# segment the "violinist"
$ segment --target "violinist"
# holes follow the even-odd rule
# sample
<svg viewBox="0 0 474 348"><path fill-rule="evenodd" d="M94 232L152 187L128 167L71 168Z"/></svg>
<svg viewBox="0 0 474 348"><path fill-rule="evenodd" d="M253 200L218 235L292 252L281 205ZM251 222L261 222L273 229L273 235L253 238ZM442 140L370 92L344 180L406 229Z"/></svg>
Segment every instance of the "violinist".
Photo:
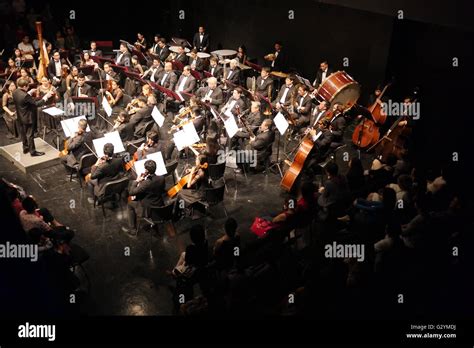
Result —
<svg viewBox="0 0 474 348"><path fill-rule="evenodd" d="M98 158L95 164L91 168L90 180L88 182L88 190L91 196L88 198L89 203L94 203L94 199L92 197L99 197L103 196L105 188L105 184L119 178L123 172L123 164L121 158L114 157L114 145L110 143L106 143L103 148L104 155L100 158Z"/></svg>
<svg viewBox="0 0 474 348"><path fill-rule="evenodd" d="M40 81L41 85L36 89L35 97L37 98L41 98L47 94L49 93L53 96L48 100L48 105L50 105L54 104L59 100L59 96L56 92L56 88L52 86L52 85L49 79L45 76Z"/></svg>
<svg viewBox="0 0 474 348"><path fill-rule="evenodd" d="M205 193L205 189L208 185L207 157L203 154L196 156L195 164L186 174L188 175L188 179L183 189L178 192L177 202L184 201L184 202L189 214L191 214L190 208L192 208L193 218L198 218L197 212L195 211L207 205Z"/></svg>
<svg viewBox="0 0 474 348"><path fill-rule="evenodd" d="M131 71L136 73L143 74L144 72L143 68L139 61L138 56L134 55L133 55L131 59Z"/></svg>
<svg viewBox="0 0 474 348"><path fill-rule="evenodd" d="M80 158L85 154L90 153L90 149L92 144L92 137L91 133L86 131L88 125L86 119L80 119L78 122L78 129L76 133L67 141L67 146L65 150L67 150L67 154L61 158L62 162L67 166L73 168L78 168Z"/></svg>
<svg viewBox="0 0 474 348"><path fill-rule="evenodd" d="M73 85L77 83L79 72L78 68L76 66L72 66L69 73L66 78L66 91L69 92L73 86Z"/></svg>
<svg viewBox="0 0 474 348"><path fill-rule="evenodd" d="M134 137L134 125L129 122L130 117L126 111L121 111L117 117L114 123L113 127L114 131L118 131L122 141L132 141Z"/></svg>
<svg viewBox="0 0 474 348"><path fill-rule="evenodd" d="M159 152L159 151L164 152L164 149L165 143L159 141L159 135L157 132L153 131L148 131L146 137L146 142L143 143L137 150L137 159L139 160L143 159L149 154Z"/></svg>
<svg viewBox="0 0 474 348"><path fill-rule="evenodd" d="M144 217L150 206L157 207L164 205L163 196L166 193L165 188L165 177L156 175L156 163L152 160L147 160L144 164L145 172L138 176L136 180L132 182L129 187L129 193L130 199L127 206L128 224L128 228L122 227L123 231L133 236L136 236L137 217Z"/></svg>
<svg viewBox="0 0 474 348"><path fill-rule="evenodd" d="M114 80L118 81L119 79L119 75L114 71L109 62L105 62L103 66L103 72L101 69L100 74L101 74L101 78L108 81L110 80Z"/></svg>
<svg viewBox="0 0 474 348"><path fill-rule="evenodd" d="M111 107L119 106L119 104L122 100L123 94L123 92L119 85L117 81L113 80L112 80L110 86L111 84L111 88L105 92L107 97L107 99Z"/></svg>
<svg viewBox="0 0 474 348"><path fill-rule="evenodd" d="M93 95L92 87L84 82L86 82L86 80L85 75L81 72L79 72L77 78L77 83L72 86L72 87L68 92L68 97L92 97Z"/></svg>
<svg viewBox="0 0 474 348"><path fill-rule="evenodd" d="M91 57L89 52L87 51L85 52L84 52L81 58L81 61L80 66L83 67L92 66L94 67L94 71L98 69L98 65Z"/></svg>

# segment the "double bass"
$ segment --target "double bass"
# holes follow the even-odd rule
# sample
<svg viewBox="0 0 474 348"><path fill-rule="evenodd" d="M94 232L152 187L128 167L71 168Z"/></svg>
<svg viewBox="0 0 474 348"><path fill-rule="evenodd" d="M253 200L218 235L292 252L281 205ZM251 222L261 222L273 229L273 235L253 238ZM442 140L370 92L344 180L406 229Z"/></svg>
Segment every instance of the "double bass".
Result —
<svg viewBox="0 0 474 348"><path fill-rule="evenodd" d="M383 111L381 105L381 99L386 91L390 84L387 84L382 91L375 101L368 109L372 115L372 119L368 119L364 117L362 121L355 128L352 136L352 140L353 144L360 148L364 149L378 142L380 138L379 126L385 123L387 116Z"/></svg>
<svg viewBox="0 0 474 348"><path fill-rule="evenodd" d="M296 180L301 173L304 167L305 162L309 154L314 147L314 143L310 136L309 129L308 129L299 146L293 161L284 175L279 185L285 190L289 192L292 188ZM319 126L325 122L330 122L334 116L335 112L329 110L326 115L318 123L318 128L315 130L319 130Z"/></svg>
<svg viewBox="0 0 474 348"><path fill-rule="evenodd" d="M399 123L407 118L409 116L403 115L398 117L387 132L380 140L379 142L374 145L375 149L376 156L384 163L390 154L394 155L401 160L403 152L406 147L405 143L412 132L411 127L406 124L400 127ZM409 104L416 102L416 98L414 101Z"/></svg>

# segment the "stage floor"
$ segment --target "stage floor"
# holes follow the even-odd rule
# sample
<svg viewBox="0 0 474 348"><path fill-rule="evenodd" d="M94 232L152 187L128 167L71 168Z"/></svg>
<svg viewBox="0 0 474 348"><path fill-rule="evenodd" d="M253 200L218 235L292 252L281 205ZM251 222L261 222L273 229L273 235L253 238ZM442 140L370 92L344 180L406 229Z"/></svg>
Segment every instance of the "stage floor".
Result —
<svg viewBox="0 0 474 348"><path fill-rule="evenodd" d="M24 173L27 174L37 170L53 166L60 162L58 157L59 151L41 138L35 138L35 145L37 151L46 153L44 154L46 155L33 157L29 154L23 154L22 142L20 142L0 147L0 154Z"/></svg>
<svg viewBox="0 0 474 348"><path fill-rule="evenodd" d="M136 237L131 237L120 229L127 225L126 204L121 207L107 208L105 218L100 208L94 208L87 200L87 189L81 189L76 179L71 182L63 166L58 163L53 163L34 171L22 172L12 164L11 160L0 157L0 176L23 187L28 193L34 195L42 207L48 207L61 223L68 225L76 231L73 242L81 246L90 254L90 259L83 265L91 282L90 292L80 310L90 315L173 315L172 295L169 286L174 284L174 280L166 274L166 270L171 270L190 241L189 230L193 224L198 223L205 225L207 238L210 246L214 245L215 240L223 235L226 217L221 206L210 208L213 216L193 221L188 218L180 220L175 224L176 235L172 235L161 225L159 235L153 236L148 232L142 232ZM224 202L229 216L235 218L239 224L243 249L254 243L257 237L249 232L249 228L256 216L264 216L281 211L284 201L285 194L280 188L280 175L273 173L267 174L237 175L235 181L233 169L227 168L226 173L227 191ZM342 160L341 154L335 158L344 174L347 169L347 163ZM0 130L0 146L7 142L4 130ZM351 156L358 152L348 145L347 150ZM169 188L173 183L169 176L166 181ZM41 150L42 140L37 140L38 149ZM180 172L185 161L181 161L178 172ZM273 154L276 158L276 143ZM45 138L52 144L52 138ZM370 163L365 159L365 167Z"/></svg>

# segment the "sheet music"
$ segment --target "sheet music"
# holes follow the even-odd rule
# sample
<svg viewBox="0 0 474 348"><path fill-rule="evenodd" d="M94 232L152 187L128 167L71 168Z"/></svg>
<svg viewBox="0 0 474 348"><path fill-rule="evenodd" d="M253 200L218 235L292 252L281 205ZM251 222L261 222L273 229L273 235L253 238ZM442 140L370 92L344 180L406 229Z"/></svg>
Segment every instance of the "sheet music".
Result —
<svg viewBox="0 0 474 348"><path fill-rule="evenodd" d="M118 153L126 151L125 150L124 146L118 131L114 131L114 132L106 133L105 132L104 137L110 140L108 141L114 145L114 153Z"/></svg>
<svg viewBox="0 0 474 348"><path fill-rule="evenodd" d="M82 115L84 116L78 116L76 117L63 120L60 121L64 133L66 137L70 137L74 135L78 128L78 120L83 119L87 120L86 116ZM90 130L89 124L86 129L86 133L87 132L91 131Z"/></svg>
<svg viewBox="0 0 474 348"><path fill-rule="evenodd" d="M238 131L238 127L234 117L232 113L228 112L230 113L230 117L226 111L226 116L229 116L224 122L224 125L227 133L230 138L232 138Z"/></svg>
<svg viewBox="0 0 474 348"><path fill-rule="evenodd" d="M158 125L160 127L162 127L164 122L165 118L162 114L155 105L152 112L152 114L151 114L154 120Z"/></svg>
<svg viewBox="0 0 474 348"><path fill-rule="evenodd" d="M188 122L190 123L186 123L183 127L183 131L185 132L187 138L190 143L189 145L191 145L195 143L200 141L199 135L198 134L193 123L194 122Z"/></svg>
<svg viewBox="0 0 474 348"><path fill-rule="evenodd" d="M278 113L274 118L273 120L277 128L281 135L282 135L285 133L289 126L289 124L288 122L281 112L278 112Z"/></svg>
<svg viewBox="0 0 474 348"><path fill-rule="evenodd" d="M218 120L218 116L215 110L213 110L215 109L211 107L210 109L213 116L216 120Z"/></svg>
<svg viewBox="0 0 474 348"><path fill-rule="evenodd" d="M44 112L52 116L56 116L63 115L64 113L64 111L58 108L53 106L54 107L48 107L50 108L43 109L43 113Z"/></svg>
<svg viewBox="0 0 474 348"><path fill-rule="evenodd" d="M160 152L155 152L157 153L147 154L146 156L146 160L151 160L155 161L156 165L156 175L166 175L167 173L166 165L165 164L162 153Z"/></svg>
<svg viewBox="0 0 474 348"><path fill-rule="evenodd" d="M188 144L186 133L185 134L184 130L179 130L181 131L178 131L173 134L173 138L175 145L179 152L180 151L182 150L191 144Z"/></svg>
<svg viewBox="0 0 474 348"><path fill-rule="evenodd" d="M106 97L103 97L102 100L102 104L103 108L109 118L112 114L112 109Z"/></svg>
<svg viewBox="0 0 474 348"><path fill-rule="evenodd" d="M96 139L93 139L93 144L96 153L99 158L103 156L104 155L103 148L106 143L112 143L114 146L114 153L119 153L125 151L123 144L118 133L119 132L110 132L112 133L108 133L104 134L104 137Z"/></svg>

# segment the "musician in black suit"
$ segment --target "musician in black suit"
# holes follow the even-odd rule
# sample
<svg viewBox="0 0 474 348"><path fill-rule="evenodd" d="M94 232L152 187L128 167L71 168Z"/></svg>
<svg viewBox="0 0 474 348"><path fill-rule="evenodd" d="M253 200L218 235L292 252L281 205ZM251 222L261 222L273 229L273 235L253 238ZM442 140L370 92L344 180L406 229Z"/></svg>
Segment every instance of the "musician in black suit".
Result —
<svg viewBox="0 0 474 348"><path fill-rule="evenodd" d="M152 206L163 206L163 196L166 192L165 187L165 180L164 176L159 176L155 174L156 170L156 163L152 160L147 160L144 165L146 171L130 184L129 189L129 196L133 199L128 202L127 210L128 212L128 224L129 228L122 227L122 230L132 235L136 235L137 216L141 217L145 215L148 209Z"/></svg>
<svg viewBox="0 0 474 348"><path fill-rule="evenodd" d="M217 85L217 79L214 77L209 77L207 81L208 86L199 88L196 93L196 97L200 99L202 102L206 102L216 107L220 107L223 102L223 94L221 89Z"/></svg>
<svg viewBox="0 0 474 348"><path fill-rule="evenodd" d="M298 88L298 96L296 99L295 109L296 117L296 127L300 128L305 127L309 124L310 120L311 110L312 104L312 100L308 92L308 87L304 85L300 85Z"/></svg>
<svg viewBox="0 0 474 348"><path fill-rule="evenodd" d="M265 56L265 59L269 61L269 67L274 71L283 71L283 72L288 70L288 58L286 53L281 42L276 42L274 46L274 53L269 55Z"/></svg>
<svg viewBox="0 0 474 348"><path fill-rule="evenodd" d="M329 102L324 100L316 106L314 108L311 114L309 127L313 128L317 127L318 122L324 119L324 118L328 111L330 104Z"/></svg>
<svg viewBox="0 0 474 348"><path fill-rule="evenodd" d="M233 84L238 85L240 84L240 69L238 65L239 64L237 59L233 59L230 61L230 65L226 72L226 76L222 76L222 81L224 84L227 80Z"/></svg>
<svg viewBox="0 0 474 348"><path fill-rule="evenodd" d="M184 45L182 45L178 47L178 52L175 58L174 57L174 61L180 62L183 66L187 65L188 61L188 58L186 54L186 50Z"/></svg>
<svg viewBox="0 0 474 348"><path fill-rule="evenodd" d="M101 75L102 80L108 81L109 80L114 80L118 82L120 79L120 78L119 74L114 71L110 63L109 62L105 62L103 66L103 70L99 70L99 72Z"/></svg>
<svg viewBox="0 0 474 348"><path fill-rule="evenodd" d="M131 65L131 55L126 44L121 42L120 47L120 48L115 61L116 65L122 65L120 66L130 67Z"/></svg>
<svg viewBox="0 0 474 348"><path fill-rule="evenodd" d="M140 145L136 152L138 160L145 159L147 155L158 152L165 154L168 147L168 143L166 141L160 140L158 132L152 130L147 132L146 137L146 141Z"/></svg>
<svg viewBox="0 0 474 348"><path fill-rule="evenodd" d="M60 159L67 166L73 168L77 167L79 165L79 161L82 156L90 152L92 144L92 136L90 132L87 132L87 121L84 119L80 119L78 123L78 129L76 133L68 140L67 144L67 148L68 154Z"/></svg>
<svg viewBox="0 0 474 348"><path fill-rule="evenodd" d="M156 99L153 95L149 95L151 96L145 97L140 96L138 99L138 104L139 110L130 118L130 123L134 125L135 127L134 135L137 137L141 137L144 136L145 128L148 122L152 121L152 114L153 108L156 104Z"/></svg>
<svg viewBox="0 0 474 348"><path fill-rule="evenodd" d="M242 100L242 96L243 90L239 87L238 87L233 90L232 95L224 106L221 110L223 114L230 110L231 113L235 116L237 116L240 112L244 111L245 103L243 99Z"/></svg>
<svg viewBox="0 0 474 348"><path fill-rule="evenodd" d="M176 74L173 70L172 63L170 62L166 62L163 70L159 74L157 83L161 86L168 89L173 90L174 90L175 87L178 79Z"/></svg>
<svg viewBox="0 0 474 348"><path fill-rule="evenodd" d="M95 41L91 41L90 46L90 50L88 50L90 56L98 56L98 57L102 56L102 51L98 49L97 50L97 45Z"/></svg>
<svg viewBox="0 0 474 348"><path fill-rule="evenodd" d="M196 80L191 74L191 67L188 65L183 68L183 71L178 81L175 86L175 92L179 92L192 93L194 90L196 86Z"/></svg>
<svg viewBox="0 0 474 348"><path fill-rule="evenodd" d="M271 71L269 67L263 67L259 76L256 81L256 92L261 95L265 97L267 97L271 99L271 95L269 96L268 94L269 90L269 86L273 86L273 80L270 76L270 71ZM271 89L270 87L270 91L271 93Z"/></svg>
<svg viewBox="0 0 474 348"><path fill-rule="evenodd" d="M257 134L259 128L263 121L263 118L260 112L260 102L256 101L252 101L251 104L250 112L248 115L244 115L245 123L239 117L239 129L238 131L231 140L232 144L231 147L233 148L238 147L243 148L245 138L249 140L252 135L247 128L245 124L249 127L253 135Z"/></svg>
<svg viewBox="0 0 474 348"><path fill-rule="evenodd" d="M56 52L53 53L53 58L49 63L47 69L47 71L49 78L55 86L58 85L61 80L62 76L62 67L64 63L65 65L65 61L60 58L60 53L56 51Z"/></svg>
<svg viewBox="0 0 474 348"><path fill-rule="evenodd" d="M275 139L275 133L271 130L272 120L270 119L265 119L260 126L258 133L255 137L251 137L249 142L253 150L257 151L256 155L257 157L256 165L253 169L258 172L265 169L265 165L269 160L272 153L272 146Z"/></svg>
<svg viewBox="0 0 474 348"><path fill-rule="evenodd" d="M222 76L222 67L218 65L218 60L216 57L212 56L210 59L210 63L208 71L212 76L218 79L220 79Z"/></svg>
<svg viewBox="0 0 474 348"><path fill-rule="evenodd" d="M123 163L122 159L114 156L114 145L110 143L106 143L103 148L104 156L98 159L96 163L91 168L91 174L90 179L88 182L88 189L91 196L88 200L90 203L94 203L94 196L98 198L104 195L105 185L106 184L111 181L118 179L123 174Z"/></svg>
<svg viewBox="0 0 474 348"><path fill-rule="evenodd" d="M153 82L158 82L160 74L163 69L161 65L160 61L158 58L154 58L152 62L152 66L143 73L142 78L144 79L148 79Z"/></svg>
<svg viewBox="0 0 474 348"><path fill-rule="evenodd" d="M156 49L155 54L157 54L158 55L161 62L165 62L165 61L168 57L170 53L169 47L166 44L166 39L164 38L160 38L158 41L158 45Z"/></svg>
<svg viewBox="0 0 474 348"><path fill-rule="evenodd" d="M154 38L154 42L153 43L149 49L149 52L153 54L158 55L158 52L160 48L158 44L161 38L159 34L155 34Z"/></svg>
<svg viewBox="0 0 474 348"><path fill-rule="evenodd" d="M190 56L188 61L188 65L192 67L194 66L194 70L201 72L204 70L204 60L198 57L198 53L197 49L193 49L190 53Z"/></svg>
<svg viewBox="0 0 474 348"><path fill-rule="evenodd" d="M193 40L193 48L197 49L200 52L206 52L209 50L209 46L210 42L209 35L205 32L205 28L201 25L198 29L198 32L194 35Z"/></svg>
<svg viewBox="0 0 474 348"><path fill-rule="evenodd" d="M291 105L292 98L295 94L295 88L292 76L288 76L285 80L285 85L281 87L278 94L276 98L272 103L272 104L279 112L282 108L282 106L286 108Z"/></svg>
<svg viewBox="0 0 474 348"><path fill-rule="evenodd" d="M29 94L35 92L35 90L30 91L30 93L27 92L29 83L26 79L21 78L17 80L17 89L13 93L13 99L17 114L17 120L20 130L20 134L23 146L23 153L25 154L29 152L31 156L40 156L45 154L42 152L36 151L34 140L34 134L36 126L37 107L43 105L53 96L53 92L51 91L44 95L42 99L36 100Z"/></svg>
<svg viewBox="0 0 474 348"><path fill-rule="evenodd" d="M135 124L130 123L130 116L129 116L127 111L121 111L117 117L117 119L116 119L113 127L114 131L118 131L122 141L126 142L134 140L134 136Z"/></svg>
<svg viewBox="0 0 474 348"><path fill-rule="evenodd" d="M322 82L334 72L329 66L327 61L323 61L320 63L320 67L317 72L316 77L313 83L313 88L318 88Z"/></svg>
<svg viewBox="0 0 474 348"><path fill-rule="evenodd" d="M67 93L69 98L72 97L92 97L94 94L92 87L86 83L85 75L82 72L78 74L77 83L73 85L73 86Z"/></svg>

